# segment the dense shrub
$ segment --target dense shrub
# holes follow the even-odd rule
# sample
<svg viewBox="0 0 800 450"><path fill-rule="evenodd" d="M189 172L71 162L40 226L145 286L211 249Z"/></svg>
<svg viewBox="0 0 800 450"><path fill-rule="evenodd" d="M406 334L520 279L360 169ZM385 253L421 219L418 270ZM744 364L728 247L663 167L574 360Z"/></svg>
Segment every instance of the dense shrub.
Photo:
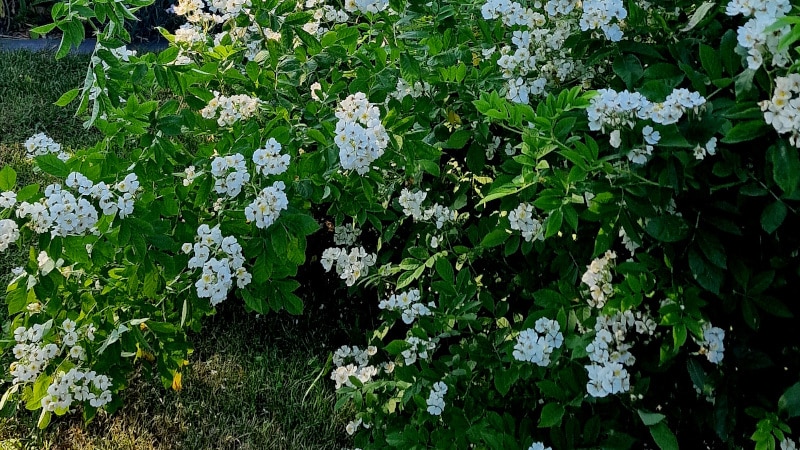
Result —
<svg viewBox="0 0 800 450"><path fill-rule="evenodd" d="M324 282L297 276L301 266L319 264L343 283L316 307L365 302L365 340L334 351L332 376L344 405L353 403L358 413L347 429L359 448L522 448L627 447L653 441L662 448L677 448L677 441L714 446L792 447L789 424L800 412L798 342L790 327L797 308L791 298L799 273L796 229L800 174L797 144L799 83L794 45L800 35L797 11L788 1L656 4L607 0L530 2L349 1L344 4L251 1L179 2L174 9L188 23L167 36L172 46L161 54L134 55L123 46L121 21L137 3L114 2L55 7L56 25L65 31L64 48L82 37L82 18L108 20L83 87L65 94L107 138L96 146L59 159L57 145L38 135L28 143L39 168L66 181L63 186L25 187L5 196L4 245L34 243L30 261L7 290L16 362L8 395L42 411L42 421L79 407L89 419L98 407L119 408L126 376L140 359L154 359L165 385L179 389L188 343L185 338L218 303L240 297L251 310L303 312L299 286ZM329 238L326 250L307 255L308 235ZM0 189L15 190L13 172L4 168ZM67 224L62 213L80 209L86 214ZM171 91L171 98L150 98L154 86Z"/></svg>

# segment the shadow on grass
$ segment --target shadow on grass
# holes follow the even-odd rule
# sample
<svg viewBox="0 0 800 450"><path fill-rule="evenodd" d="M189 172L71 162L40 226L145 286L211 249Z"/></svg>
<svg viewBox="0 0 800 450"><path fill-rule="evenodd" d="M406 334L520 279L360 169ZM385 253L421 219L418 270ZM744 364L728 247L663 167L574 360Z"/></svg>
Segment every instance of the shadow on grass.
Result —
<svg viewBox="0 0 800 450"><path fill-rule="evenodd" d="M0 419L0 448L101 449L341 449L348 445L344 428L353 411L334 412L335 393L326 373L314 383L326 360L326 354L309 350L308 342L289 326L282 326L279 316L261 317L247 313L231 299L218 315L210 320L202 333L191 338L196 346L180 392L165 389L158 380L146 374L149 368L146 362L124 393L126 405L112 416L100 415L86 427L77 413L55 419L45 431L36 430L37 415L20 409L14 417Z"/></svg>

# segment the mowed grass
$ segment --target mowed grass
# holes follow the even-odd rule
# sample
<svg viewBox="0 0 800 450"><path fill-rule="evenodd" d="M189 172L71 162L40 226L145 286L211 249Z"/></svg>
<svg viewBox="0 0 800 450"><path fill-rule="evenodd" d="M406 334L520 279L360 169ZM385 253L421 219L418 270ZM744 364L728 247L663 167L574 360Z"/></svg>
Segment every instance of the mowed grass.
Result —
<svg viewBox="0 0 800 450"><path fill-rule="evenodd" d="M183 378L183 389L179 392L164 388L147 361L143 363L124 392L125 406L113 415L101 414L86 426L77 412L55 419L46 430L37 430L38 414L27 412L21 404L14 414L0 417L0 449L342 449L349 444L343 429L353 412L334 412L335 394L327 371L319 377L327 359L326 327L317 327L312 316L298 320L284 315L261 317L245 312L241 305L230 299L221 305L216 316L211 317L201 333L191 336L195 349ZM97 132L84 130L81 119L73 118L75 105L60 109L51 104L65 91L81 85L88 61L86 57L71 57L55 62L51 54L16 52L0 54L0 167L10 163L18 173L18 185L49 182L33 171L21 143L36 132L44 132L64 146L72 149L94 144L101 137ZM0 259L0 283L7 282L11 267L23 264L29 249L12 247ZM14 357L0 354L0 395L8 386L8 365ZM9 326L5 305L0 305L0 319L5 337ZM10 407L4 413L14 412Z"/></svg>
<svg viewBox="0 0 800 450"><path fill-rule="evenodd" d="M341 449L347 445L344 430L347 418L334 412L335 395L325 376L314 382L325 359L302 344L291 344L292 330L282 329L276 318L257 318L230 304L225 313L212 319L201 335L194 337L196 348L180 392L164 389L158 381L139 373L125 392L126 406L112 416L100 417L85 427L77 414L56 420L43 432L36 429L37 415L20 409L16 418L0 419L0 448L108 449Z"/></svg>
<svg viewBox="0 0 800 450"><path fill-rule="evenodd" d="M57 140L66 147L73 148L95 143L101 138L99 133L82 129L82 119L74 117L77 101L66 108L60 108L53 104L64 92L83 85L86 74L89 57L84 55L67 58L56 61L50 53L35 53L24 51L3 53L0 57L0 145L13 146L23 143L27 138L36 133L43 132Z"/></svg>

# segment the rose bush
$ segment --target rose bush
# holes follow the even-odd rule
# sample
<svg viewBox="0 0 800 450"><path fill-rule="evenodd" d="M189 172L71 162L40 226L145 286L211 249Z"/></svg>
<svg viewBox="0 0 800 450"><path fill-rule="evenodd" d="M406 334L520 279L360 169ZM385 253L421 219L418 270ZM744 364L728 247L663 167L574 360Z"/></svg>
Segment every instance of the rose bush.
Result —
<svg viewBox="0 0 800 450"><path fill-rule="evenodd" d="M79 408L89 420L100 406L112 411L124 404L119 395L138 360L154 360L166 386L178 388L190 346L184 331L198 329L217 303L240 297L253 312L303 311L299 289L298 267L318 263L344 281L335 296L361 299L377 328L365 331L365 340L334 351L332 374L342 406L352 404L358 412L346 430L359 448L520 448L627 447L653 441L663 449L699 439L708 446L794 447L789 424L800 412L798 341L788 327L797 309L791 297L799 273L797 236L800 165L797 145L800 86L794 45L800 36L798 9L789 0L655 3L612 0L528 2L494 0L473 2L350 0L343 3L237 0L221 1L179 0L173 11L187 22L173 34L164 32L171 46L159 54L137 55L126 49L123 21L145 2L90 2L75 0L54 7L54 24L37 30L63 29L61 55L82 38L84 20L97 26L99 41L83 87L66 93L59 102L79 101L81 113L106 136L97 146L66 156L42 135L28 143L39 168L64 182L16 188L13 170L2 170L3 244L36 247L8 289L7 302L13 318L6 345L16 356L4 402L22 400L29 409L41 409L41 422ZM308 236L323 232L328 250L307 256Z"/></svg>

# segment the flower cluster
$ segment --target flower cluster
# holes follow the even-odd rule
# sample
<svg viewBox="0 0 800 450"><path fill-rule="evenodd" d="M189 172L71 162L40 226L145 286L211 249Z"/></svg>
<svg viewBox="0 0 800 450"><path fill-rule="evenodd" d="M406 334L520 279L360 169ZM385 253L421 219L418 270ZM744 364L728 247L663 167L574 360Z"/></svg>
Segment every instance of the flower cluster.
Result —
<svg viewBox="0 0 800 450"><path fill-rule="evenodd" d="M756 70L763 64L764 52L768 52L773 55L772 66L784 67L791 62L788 48L778 52L779 41L792 31L788 25L773 32L765 32L766 28L770 26L791 11L791 4L789 0L731 0L726 7L726 14L730 16L742 15L751 19L737 29L737 41L746 57L749 69Z"/></svg>
<svg viewBox="0 0 800 450"><path fill-rule="evenodd" d="M200 23L205 22L220 23L224 21L223 17L216 16L205 11L206 3L202 0L178 0L177 4L171 7L171 11L177 15L184 16L189 23Z"/></svg>
<svg viewBox="0 0 800 450"><path fill-rule="evenodd" d="M331 270L334 267L340 278L345 280L347 286L352 286L360 277L365 276L369 273L369 268L375 265L376 259L376 255L371 253L367 253L363 247L353 248L348 252L346 248L331 247L324 251L321 258L321 263L326 272Z"/></svg>
<svg viewBox="0 0 800 450"><path fill-rule="evenodd" d="M202 172L197 172L195 165L189 165L184 171L183 178L182 182L183 186L190 186L194 181Z"/></svg>
<svg viewBox="0 0 800 450"><path fill-rule="evenodd" d="M272 185L265 188L260 192L254 201L245 208L245 216L248 221L255 222L256 227L264 229L272 225L278 218L281 211L288 208L288 199L285 193L285 185L283 181L276 181Z"/></svg>
<svg viewBox="0 0 800 450"><path fill-rule="evenodd" d="M367 429L366 424L363 424L363 422L361 418L357 418L356 420L351 421L346 425L345 430L348 435L352 435L358 430L360 426L364 425Z"/></svg>
<svg viewBox="0 0 800 450"><path fill-rule="evenodd" d="M218 225L212 228L205 224L201 224L197 230L196 243L185 243L182 248L185 253L193 253L188 263L188 269L202 268L202 275L195 283L198 297L210 299L212 306L216 306L227 297L229 291L232 287L234 276L239 289L251 283L252 277L243 266L245 260L242 253L242 248L234 236L223 236Z"/></svg>
<svg viewBox="0 0 800 450"><path fill-rule="evenodd" d="M541 442L535 442L531 444L531 446L527 449L530 450L552 450L552 447L545 447L545 445Z"/></svg>
<svg viewBox="0 0 800 450"><path fill-rule="evenodd" d="M405 215L411 217L416 221L425 221L432 220L435 222L437 229L441 229L447 221L454 221L457 217L457 212L437 203L430 207L423 210L422 203L427 196L427 192L421 191L412 192L404 187L398 200L402 208Z"/></svg>
<svg viewBox="0 0 800 450"><path fill-rule="evenodd" d="M652 102L640 94L635 92L624 91L618 92L611 89L598 89L598 95L591 100L587 112L589 120L589 128L594 131L611 129L610 136L610 143L615 149L621 145L621 137L620 130L624 128L632 129L636 127L636 120L649 120L656 124L667 125L678 123L688 109L697 112L706 102L705 98L697 93L682 88L673 90L667 97L664 102ZM627 155L630 161L639 164L644 164L652 153L654 147L660 140L660 133L648 125L642 129L643 145L632 150Z"/></svg>
<svg viewBox="0 0 800 450"><path fill-rule="evenodd" d="M426 91L430 89L430 85L426 82L417 81L412 85L402 78L398 78L395 91L389 95L401 102L406 96L410 96L415 99L421 96Z"/></svg>
<svg viewBox="0 0 800 450"><path fill-rule="evenodd" d="M24 144L26 149L28 158L50 154L56 154L60 160L65 161L69 159L69 155L63 151L61 145L57 143L52 139L43 133L37 133L26 140Z"/></svg>
<svg viewBox="0 0 800 450"><path fill-rule="evenodd" d="M441 415L445 407L444 397L448 390L448 386L442 381L435 382L426 401L427 406L427 410L429 414L438 416Z"/></svg>
<svg viewBox="0 0 800 450"><path fill-rule="evenodd" d="M708 155L715 155L716 151L717 139L713 137L703 146L698 144L694 149L694 155L697 160L702 160Z"/></svg>
<svg viewBox="0 0 800 450"><path fill-rule="evenodd" d="M14 338L17 343L13 348L13 353L16 361L10 365L10 374L15 378L11 381L15 384L30 382L34 381L44 369L50 361L60 354L61 350L57 344L51 343L44 343L42 340L43 336L49 331L49 327L44 324L34 324L30 328L18 327L14 332Z"/></svg>
<svg viewBox="0 0 800 450"><path fill-rule="evenodd" d="M236 197L241 191L244 184L250 181L250 175L247 169L245 159L243 155L237 153L232 155L228 155L223 157L219 156L214 157L211 164L211 173L214 178L214 188L216 193L232 197Z"/></svg>
<svg viewBox="0 0 800 450"><path fill-rule="evenodd" d="M535 239L543 240L543 230L541 222L533 216L533 206L526 203L520 203L517 208L510 212L508 216L510 224L512 230L520 230L523 237L526 241L531 241Z"/></svg>
<svg viewBox="0 0 800 450"><path fill-rule="evenodd" d="M721 364L724 354L724 344L723 344L725 333L723 329L717 327L713 327L710 323L704 323L702 328L703 332L703 339L696 342L701 346L700 353L705 355L709 361L715 364Z"/></svg>
<svg viewBox="0 0 800 450"><path fill-rule="evenodd" d="M79 362L85 360L86 356L84 348L79 344L79 340L83 337L90 341L94 341L94 326L90 325L81 330L77 328L77 322L65 318L60 328L60 332L54 337L63 344L63 349L54 343L45 343L44 337L50 333L52 322L41 324L33 324L30 328L18 327L14 332L14 339L17 343L13 348L13 353L16 360L11 366L10 374L14 376L13 383L16 384L20 383L33 382L46 367L51 360L60 355L65 350L69 358Z"/></svg>
<svg viewBox="0 0 800 450"><path fill-rule="evenodd" d="M11 243L16 242L20 237L19 230L17 224L13 220L9 219L2 219L0 222L0 252L5 251L9 247Z"/></svg>
<svg viewBox="0 0 800 450"><path fill-rule="evenodd" d="M220 16L223 21L249 11L251 4L250 0L210 0L208 8L211 12Z"/></svg>
<svg viewBox="0 0 800 450"><path fill-rule="evenodd" d="M37 233L49 232L55 236L83 235L94 230L99 217L98 211L88 198L97 199L103 214L112 216L118 213L120 218L125 218L133 212L135 195L139 187L138 177L133 173L129 174L121 181L110 186L103 182L95 184L81 173L73 172L66 178L65 185L77 191L77 197L60 184L50 184L45 189L45 197L36 203L20 202L15 215L20 218L30 218L30 227Z"/></svg>
<svg viewBox="0 0 800 450"><path fill-rule="evenodd" d="M17 199L16 193L12 191L6 191L1 193L0 194L0 208L9 208L13 207L16 203Z"/></svg>
<svg viewBox="0 0 800 450"><path fill-rule="evenodd" d="M772 125L777 132L781 134L790 134L789 140L791 144L800 148L800 106L800 74L794 73L784 77L777 77L775 80L775 87L771 100L767 100L760 102L761 109L764 113L764 118L767 124Z"/></svg>
<svg viewBox="0 0 800 450"><path fill-rule="evenodd" d="M389 3L388 0L346 0L344 3L344 9L349 12L359 11L363 13L377 13L386 9Z"/></svg>
<svg viewBox="0 0 800 450"><path fill-rule="evenodd" d="M589 376L587 391L592 397L601 397L622 392L627 392L630 388L630 376L625 367L635 364L635 357L629 352L631 345L625 342L628 331L633 328L639 334L650 335L654 333L656 325L651 318L640 312L625 311L617 313L613 316L601 315L597 317L594 329L596 334L593 340L586 348L591 364L585 367Z"/></svg>
<svg viewBox="0 0 800 450"><path fill-rule="evenodd" d="M584 0L582 5L584 10L579 23L582 31L595 30L599 29L602 30L606 38L613 42L621 41L623 34L618 23L611 23L612 20L622 21L628 16L622 0Z"/></svg>
<svg viewBox="0 0 800 450"><path fill-rule="evenodd" d="M550 0L544 5L545 10L550 16L565 15L569 14L574 10L577 3L576 0Z"/></svg>
<svg viewBox="0 0 800 450"><path fill-rule="evenodd" d="M116 60L124 62L130 62L130 56L136 56L137 52L134 50L129 49L124 45L120 47L112 48L107 48L98 42L96 45L96 50L107 50ZM91 58L93 64L100 64L106 70L110 69L111 66L99 56L94 56Z"/></svg>
<svg viewBox="0 0 800 450"><path fill-rule="evenodd" d="M560 326L557 321L542 317L537 320L533 329L526 329L520 332L513 350L513 355L516 360L530 362L545 367L549 365L552 352L562 346L564 339L563 335L560 331Z"/></svg>
<svg viewBox="0 0 800 450"><path fill-rule="evenodd" d="M370 164L382 155L388 143L389 138L381 122L379 108L368 101L364 93L359 92L349 96L339 104L335 114L338 119L335 131L335 142L339 150L340 161L343 168L347 170L354 170L361 175L365 174L370 168Z"/></svg>
<svg viewBox="0 0 800 450"><path fill-rule="evenodd" d="M91 406L98 409L113 400L110 389L113 381L106 375L98 374L94 371L83 371L72 367L68 372L59 371L47 389L47 394L41 400L41 406L45 411L67 411L74 401L88 401Z"/></svg>
<svg viewBox="0 0 800 450"><path fill-rule="evenodd" d="M512 32L511 42L516 48L506 45L501 48L497 64L506 83L507 89L506 97L513 102L527 104L531 95L539 95L543 93L549 79L556 81L561 81L568 77L577 68L574 61L568 55L568 51L563 50L563 41L570 35L570 24L565 21L551 21L550 27L543 27L547 22L545 15L523 6L517 2L505 0L490 0L481 7L483 19L500 19L507 26L519 25L524 28ZM487 56L495 52L493 48L486 52Z"/></svg>
<svg viewBox="0 0 800 450"><path fill-rule="evenodd" d="M406 365L414 364L418 359L427 360L430 356L428 352L433 352L435 349L438 342L438 338L426 339L422 339L415 336L410 336L405 340L411 347L401 352L401 355L404 359L405 366Z"/></svg>
<svg viewBox="0 0 800 450"><path fill-rule="evenodd" d="M248 119L257 112L260 102L258 98L252 97L242 94L235 95L228 97L214 92L215 97L200 111L203 118L210 119L216 119L219 126L232 126L235 122Z"/></svg>
<svg viewBox="0 0 800 450"><path fill-rule="evenodd" d="M508 0L488 0L481 8L482 17L487 20L500 18L504 25L509 27L514 25L527 26L531 26L539 22L537 14L530 8L526 8L516 1Z"/></svg>
<svg viewBox="0 0 800 450"><path fill-rule="evenodd" d="M587 270L582 276L581 281L588 286L591 298L587 301L590 306L600 309L604 306L607 300L613 294L613 289L611 268L613 267L613 261L616 257L615 253L611 251L607 251L602 257L594 259L591 264L587 266Z"/></svg>
<svg viewBox="0 0 800 450"><path fill-rule="evenodd" d="M191 23L185 23L175 30L174 39L175 37L175 43L184 43L190 46L200 42L204 42L206 38L204 33Z"/></svg>
<svg viewBox="0 0 800 450"><path fill-rule="evenodd" d="M42 276L46 276L53 270L57 268L61 268L64 262L63 258L59 258L57 261L52 258L48 255L46 251L40 251L37 257L37 272ZM30 283L35 283L35 277L32 282L29 278L29 289L30 287Z"/></svg>
<svg viewBox="0 0 800 450"><path fill-rule="evenodd" d="M379 304L379 308L391 311L401 311L403 323L410 324L419 316L428 316L432 314L430 309L435 307L435 302L429 302L427 306L420 302L421 298L420 292L417 288L412 290L398 294L392 294L387 300L382 300Z"/></svg>
<svg viewBox="0 0 800 450"><path fill-rule="evenodd" d="M543 94L548 86L558 86L570 80L581 79L584 85L595 76L595 69L586 67L582 61L573 57L571 48L564 43L579 27L584 31L591 29L602 29L611 40L622 36L618 23L610 23L615 18L624 18L626 14L619 0L590 1L582 3L571 0L550 0L544 6L544 13L523 6L519 3L507 0L490 0L480 8L484 19L500 19L506 27L514 27L510 41L513 46L505 45L500 48L497 64L506 83L506 98L517 103L529 103L530 97ZM583 15L580 19L571 12L582 4ZM489 58L496 50L492 48L483 50L483 58ZM542 2L533 2L534 8L542 8Z"/></svg>
<svg viewBox="0 0 800 450"><path fill-rule="evenodd" d="M332 6L324 4L324 0L307 0L305 3L305 9L319 8L314 11L314 18L318 20L324 19L325 21L342 23L347 21L350 18L345 10L339 10ZM352 8L352 4L348 5Z"/></svg>
<svg viewBox="0 0 800 450"><path fill-rule="evenodd" d="M355 228L355 223L349 226L345 225L336 226L334 229L334 242L336 245L351 246L356 242L361 233L361 229Z"/></svg>
<svg viewBox="0 0 800 450"><path fill-rule="evenodd" d="M283 146L273 138L269 138L264 148L256 150L253 155L253 161L256 166L256 173L260 173L264 175L278 175L287 171L291 157L287 154L279 154Z"/></svg>
<svg viewBox="0 0 800 450"><path fill-rule="evenodd" d="M338 389L343 386L354 387L349 377L355 377L363 383L369 382L372 378L378 374L378 368L369 364L369 358L377 353L377 347L370 346L363 350L356 346L350 347L345 345L335 351L333 357L333 362L336 367L331 374L331 378L336 384L335 388Z"/></svg>
<svg viewBox="0 0 800 450"><path fill-rule="evenodd" d="M635 252L640 246L636 241L632 240L630 236L627 233L624 226L621 226L619 230L619 236L623 245L631 254L632 257Z"/></svg>

